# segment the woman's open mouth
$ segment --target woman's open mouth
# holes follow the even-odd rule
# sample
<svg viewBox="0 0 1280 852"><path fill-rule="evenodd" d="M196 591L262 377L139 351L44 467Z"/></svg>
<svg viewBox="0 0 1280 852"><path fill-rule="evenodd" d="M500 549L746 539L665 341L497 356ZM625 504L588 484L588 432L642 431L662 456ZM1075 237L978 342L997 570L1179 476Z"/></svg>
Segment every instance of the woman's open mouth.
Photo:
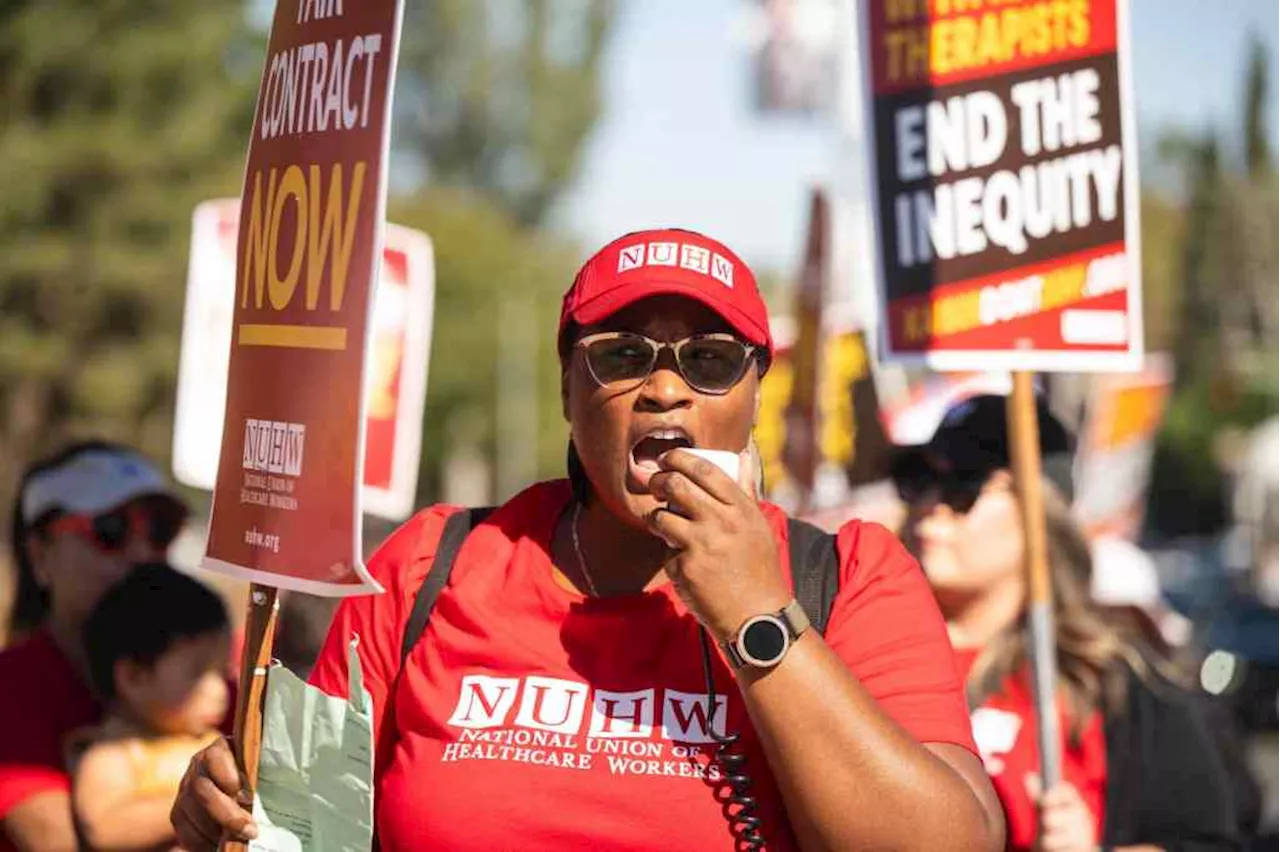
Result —
<svg viewBox="0 0 1280 852"><path fill-rule="evenodd" d="M654 429L646 433L632 445L629 460L629 473L643 487L647 487L649 478L660 470L658 458L672 449L689 448L696 446L691 436L681 428Z"/></svg>

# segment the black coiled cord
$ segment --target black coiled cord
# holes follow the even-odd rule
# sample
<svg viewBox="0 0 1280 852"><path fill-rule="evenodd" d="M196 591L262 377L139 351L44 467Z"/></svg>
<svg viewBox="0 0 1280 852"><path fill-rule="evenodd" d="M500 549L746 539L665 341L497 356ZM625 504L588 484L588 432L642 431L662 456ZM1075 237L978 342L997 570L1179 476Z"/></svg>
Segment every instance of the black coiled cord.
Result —
<svg viewBox="0 0 1280 852"><path fill-rule="evenodd" d="M738 848L747 852L758 852L764 848L765 840L760 831L761 819L754 814L758 808L758 801L749 794L751 779L745 772L746 755L730 751L740 738L739 734L726 732L725 736L717 733L713 721L708 725L710 735L717 744L715 759L719 763L730 790L730 796L722 805L722 809L729 823ZM715 693L710 642L706 629L701 628L702 659L708 699L708 719L713 720L715 712Z"/></svg>

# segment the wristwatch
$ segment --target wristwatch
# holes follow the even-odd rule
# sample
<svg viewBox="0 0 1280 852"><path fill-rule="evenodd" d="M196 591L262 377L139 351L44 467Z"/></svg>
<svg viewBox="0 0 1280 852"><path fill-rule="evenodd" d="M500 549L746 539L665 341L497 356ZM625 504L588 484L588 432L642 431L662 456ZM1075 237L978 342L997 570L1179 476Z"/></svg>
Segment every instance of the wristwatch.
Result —
<svg viewBox="0 0 1280 852"><path fill-rule="evenodd" d="M749 666L766 669L777 665L784 657L793 643L810 627L810 622L802 606L794 599L775 613L761 614L750 618L740 627L733 639L720 643L730 664L736 670Z"/></svg>

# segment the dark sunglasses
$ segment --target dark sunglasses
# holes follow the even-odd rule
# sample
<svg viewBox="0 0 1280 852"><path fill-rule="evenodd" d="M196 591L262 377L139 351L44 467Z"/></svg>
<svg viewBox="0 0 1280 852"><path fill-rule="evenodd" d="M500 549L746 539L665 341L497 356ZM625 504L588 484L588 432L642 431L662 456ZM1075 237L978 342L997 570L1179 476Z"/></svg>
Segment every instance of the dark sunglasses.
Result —
<svg viewBox="0 0 1280 852"><path fill-rule="evenodd" d="M603 387L626 383L638 386L651 375L663 350L672 350L680 374L689 387L700 393L718 395L726 393L739 382L754 359L756 347L742 342L732 335L720 333L696 335L670 343L656 341L643 335L626 332L603 332L583 337L574 345L583 351L588 369L595 381Z"/></svg>
<svg viewBox="0 0 1280 852"><path fill-rule="evenodd" d="M185 512L178 507L138 504L132 504L109 512L93 516L76 514L62 515L52 520L47 527L50 532L76 534L105 553L115 553L123 550L130 541L139 535L144 536L149 543L158 549L165 549L176 539L185 520Z"/></svg>
<svg viewBox="0 0 1280 852"><path fill-rule="evenodd" d="M979 469L942 471L918 457L907 459L895 465L892 476L900 498L907 505L914 506L932 498L959 514L964 514L970 511L976 503L993 472L989 469Z"/></svg>

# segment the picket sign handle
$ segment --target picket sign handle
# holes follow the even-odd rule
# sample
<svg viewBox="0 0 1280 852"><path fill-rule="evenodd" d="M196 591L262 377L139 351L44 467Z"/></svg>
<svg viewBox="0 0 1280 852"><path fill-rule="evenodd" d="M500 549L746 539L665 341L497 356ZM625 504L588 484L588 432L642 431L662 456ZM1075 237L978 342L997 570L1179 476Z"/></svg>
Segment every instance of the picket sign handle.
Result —
<svg viewBox="0 0 1280 852"><path fill-rule="evenodd" d="M245 625L245 641L240 670L236 712L234 722L233 752L245 782L245 788L240 804L248 810L252 810L253 794L257 783L268 667L270 663L278 611L278 591L276 587L253 583L250 588ZM247 852L249 844L224 838L220 848L224 852Z"/></svg>
<svg viewBox="0 0 1280 852"><path fill-rule="evenodd" d="M1026 371L1013 372L1013 391L1008 400L1008 423L1016 491L1019 497L1025 537L1025 564L1028 594L1028 624L1040 761L1042 789L1049 790L1061 781L1061 741L1056 699L1057 672L1052 584L1048 559L1046 521L1042 486L1039 432L1033 374Z"/></svg>

